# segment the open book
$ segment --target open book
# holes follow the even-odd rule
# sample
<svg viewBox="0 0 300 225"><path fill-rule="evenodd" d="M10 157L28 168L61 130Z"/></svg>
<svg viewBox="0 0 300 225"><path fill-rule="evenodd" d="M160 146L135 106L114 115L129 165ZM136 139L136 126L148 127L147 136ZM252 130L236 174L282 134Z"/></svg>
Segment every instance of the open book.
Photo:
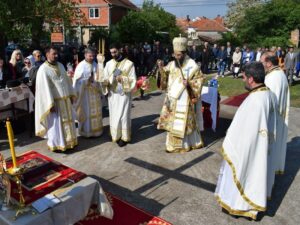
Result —
<svg viewBox="0 0 300 225"><path fill-rule="evenodd" d="M60 199L56 197L52 194L48 194L43 197L39 199L32 203L32 207L38 211L40 213L44 212L45 211L49 208L51 208L60 203L61 201Z"/></svg>

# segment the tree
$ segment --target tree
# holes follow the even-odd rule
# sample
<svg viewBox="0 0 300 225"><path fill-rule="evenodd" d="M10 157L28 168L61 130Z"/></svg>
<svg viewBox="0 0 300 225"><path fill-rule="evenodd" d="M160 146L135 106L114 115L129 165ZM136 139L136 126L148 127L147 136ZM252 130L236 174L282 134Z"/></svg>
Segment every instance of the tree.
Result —
<svg viewBox="0 0 300 225"><path fill-rule="evenodd" d="M240 39L247 43L253 43L257 45L272 46L285 46L289 44L290 32L296 28L299 28L300 20L300 6L297 0L287 0L283 1L279 0L272 0L262 4L258 7L259 6L255 7L255 14L254 12L254 8L248 8L245 12L245 16L236 27L235 30L238 35Z"/></svg>
<svg viewBox="0 0 300 225"><path fill-rule="evenodd" d="M235 28L240 22L240 21L244 19L246 10L251 8L252 9L259 6L266 1L264 0L236 0L235 2L231 2L227 4L228 9L227 13L225 17L225 22L228 28Z"/></svg>
<svg viewBox="0 0 300 225"><path fill-rule="evenodd" d="M97 46L99 42L100 39L104 39L107 40L109 36L109 32L108 29L101 27L100 27L93 31L93 32L90 38L89 43L90 45L94 45L98 47L100 46Z"/></svg>
<svg viewBox="0 0 300 225"><path fill-rule="evenodd" d="M289 44L290 32L300 26L300 0L270 0L266 1L260 0L238 0L234 3L230 3L230 5L226 20L233 29L237 40L242 43L246 43L253 46L285 46ZM223 39L231 38L227 36Z"/></svg>
<svg viewBox="0 0 300 225"><path fill-rule="evenodd" d="M176 17L173 15L167 12L159 5L150 0L145 0L143 4L142 9L138 11L132 11L126 16L112 29L111 33L111 37L112 41L120 41L124 43L137 43L146 41L151 42L149 41L157 40L164 41L165 39L164 34L168 34L168 41L179 34L180 32L179 28L176 25Z"/></svg>
<svg viewBox="0 0 300 225"><path fill-rule="evenodd" d="M241 46L241 44L243 44L240 39L236 33L231 32L228 32L220 34L222 35L222 39L218 41L219 46L223 46L222 45L226 46L226 43L229 42L230 42L232 46Z"/></svg>
<svg viewBox="0 0 300 225"><path fill-rule="evenodd" d="M0 29L3 33L8 39L17 41L30 38L32 41L32 47L39 47L41 37L45 31L45 25L47 24L51 27L56 24L62 24L66 27L69 27L73 21L78 23L81 21L85 22L83 13L76 8L77 1L73 0L21 0L23 1L15 0L0 0Z"/></svg>
<svg viewBox="0 0 300 225"><path fill-rule="evenodd" d="M151 25L156 32L156 35L153 35L158 38L160 37L159 33L162 32L168 32L169 34L169 41L173 40L173 38L179 35L180 31L176 24L176 17L172 14L167 12L158 4L155 5L153 0L145 0L143 3L142 12L143 16Z"/></svg>
<svg viewBox="0 0 300 225"><path fill-rule="evenodd" d="M120 41L124 43L135 43L142 42L149 39L153 38L153 34L155 31L152 25L149 23L141 12L136 12L132 11L127 14L117 25L115 31L119 33L120 34L115 36L119 38L122 40L113 40L116 41Z"/></svg>

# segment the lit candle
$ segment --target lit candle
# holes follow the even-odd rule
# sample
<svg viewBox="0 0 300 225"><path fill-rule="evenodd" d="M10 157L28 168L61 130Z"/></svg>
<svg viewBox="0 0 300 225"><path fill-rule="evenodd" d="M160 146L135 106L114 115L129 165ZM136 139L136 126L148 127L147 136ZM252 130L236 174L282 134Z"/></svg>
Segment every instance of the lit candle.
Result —
<svg viewBox="0 0 300 225"><path fill-rule="evenodd" d="M102 54L104 57L105 51L105 39L102 39Z"/></svg>
<svg viewBox="0 0 300 225"><path fill-rule="evenodd" d="M7 119L6 124L8 137L10 148L11 155L13 163L13 167L14 169L17 168L17 163L15 151L14 146L14 136L10 121L8 120Z"/></svg>
<svg viewBox="0 0 300 225"><path fill-rule="evenodd" d="M99 47L99 53L102 53L101 46L101 39L99 37L98 49Z"/></svg>

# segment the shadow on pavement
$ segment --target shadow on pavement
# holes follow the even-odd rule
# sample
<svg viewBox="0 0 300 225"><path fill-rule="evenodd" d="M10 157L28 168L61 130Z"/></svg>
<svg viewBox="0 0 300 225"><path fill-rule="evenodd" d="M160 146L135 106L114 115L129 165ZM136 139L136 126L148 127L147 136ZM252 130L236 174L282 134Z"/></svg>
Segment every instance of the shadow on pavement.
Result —
<svg viewBox="0 0 300 225"><path fill-rule="evenodd" d="M111 142L111 138L109 135L109 126L107 125L103 127L103 134L99 137L92 137L88 138L82 137L78 137L78 144L75 148L64 152L58 151L55 152L65 154L67 155L79 152L92 148L96 146L101 146L101 144L103 144L107 142Z"/></svg>
<svg viewBox="0 0 300 225"><path fill-rule="evenodd" d="M130 157L124 161L134 165L151 171L162 175L160 177L137 189L133 192L141 194L151 189L165 184L170 179L174 179L179 181L211 192L215 192L216 185L188 175L183 174L182 172L191 167L204 160L208 158L214 154L213 152L207 152L202 155L185 164L174 170L170 170L166 168L152 164L150 163L134 157Z"/></svg>
<svg viewBox="0 0 300 225"><path fill-rule="evenodd" d="M220 140L221 138L225 137L227 129L228 129L231 123L232 119L229 119L220 117L217 124L216 132L209 128L207 128L202 132L202 136L205 146L206 147L210 146L210 147Z"/></svg>
<svg viewBox="0 0 300 225"><path fill-rule="evenodd" d="M156 121L158 120L159 114L151 114L153 115L149 115L132 119L132 139L131 143L133 144L146 140L146 139L151 138L162 133L165 131L157 130L157 123Z"/></svg>
<svg viewBox="0 0 300 225"><path fill-rule="evenodd" d="M287 144L287 151L285 169L285 174L283 175L277 175L276 177L275 184L272 195L272 200L268 202L268 208L266 214L266 215L271 217L275 216L275 215L283 200L285 196L293 182L300 168L300 160L299 162L300 156L299 148L300 144L300 137L295 137L288 143Z"/></svg>
<svg viewBox="0 0 300 225"><path fill-rule="evenodd" d="M141 101L148 100L152 97L159 96L163 94L164 93L160 91L157 91L153 92L144 94L144 96L142 98L139 96L134 97L133 100L134 101Z"/></svg>

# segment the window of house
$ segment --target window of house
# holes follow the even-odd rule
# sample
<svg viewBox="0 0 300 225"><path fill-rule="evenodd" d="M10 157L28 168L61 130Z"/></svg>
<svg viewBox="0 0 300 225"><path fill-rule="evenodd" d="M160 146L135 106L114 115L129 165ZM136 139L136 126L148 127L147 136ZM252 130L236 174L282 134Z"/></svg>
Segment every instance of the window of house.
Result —
<svg viewBox="0 0 300 225"><path fill-rule="evenodd" d="M99 8L89 8L89 18L99 18Z"/></svg>

